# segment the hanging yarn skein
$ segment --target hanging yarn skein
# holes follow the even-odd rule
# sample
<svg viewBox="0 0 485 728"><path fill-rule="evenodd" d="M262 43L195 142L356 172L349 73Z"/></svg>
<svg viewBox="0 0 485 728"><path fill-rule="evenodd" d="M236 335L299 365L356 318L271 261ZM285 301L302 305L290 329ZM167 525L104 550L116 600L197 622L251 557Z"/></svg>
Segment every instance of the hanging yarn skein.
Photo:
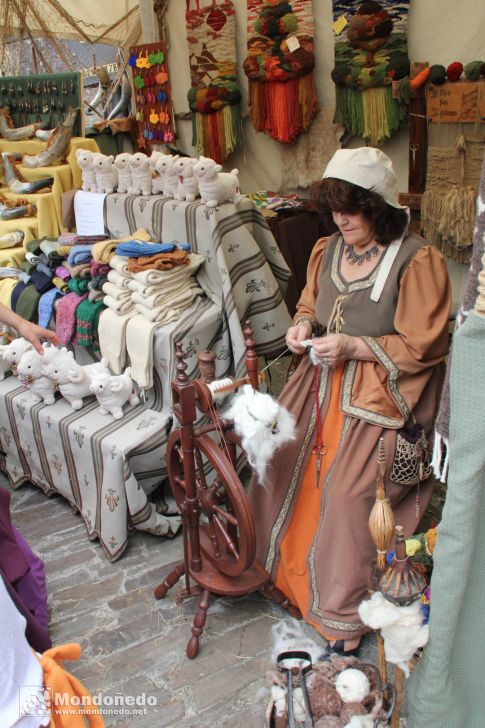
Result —
<svg viewBox="0 0 485 728"><path fill-rule="evenodd" d="M406 28L409 0L404 0L398 4L391 0L362 2L356 9L354 0L333 0L334 31L336 35L335 48L335 66L331 74L336 86L336 109L334 122L341 124L354 134L362 136L372 145L376 146L395 133L406 115L406 106L393 96L392 83L409 76L409 65Z"/></svg>
<svg viewBox="0 0 485 728"><path fill-rule="evenodd" d="M235 12L231 0L213 1L211 5L200 7L200 0L195 0L196 7L191 9L191 0L187 0L186 21L192 87L187 94L193 122L193 138L192 143L199 153L213 159L219 163L223 163L235 148L243 142L240 103L241 96L236 77Z"/></svg>
<svg viewBox="0 0 485 728"><path fill-rule="evenodd" d="M294 0L290 2L280 2L276 0L248 0L248 54L244 62L244 70L249 80L250 117L256 130L266 132L273 138L284 143L293 143L299 134L308 130L319 109L313 72L314 65L313 42L313 20L311 0Z"/></svg>

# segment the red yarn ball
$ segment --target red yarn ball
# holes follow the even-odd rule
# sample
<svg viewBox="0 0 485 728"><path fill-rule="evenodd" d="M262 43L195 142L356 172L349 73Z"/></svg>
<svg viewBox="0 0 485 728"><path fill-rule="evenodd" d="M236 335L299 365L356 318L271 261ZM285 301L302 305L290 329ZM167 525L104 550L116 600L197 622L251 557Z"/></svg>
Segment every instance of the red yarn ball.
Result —
<svg viewBox="0 0 485 728"><path fill-rule="evenodd" d="M459 80L462 74L464 69L463 65L459 62L452 62L448 67L446 71L446 75L449 81L455 82Z"/></svg>

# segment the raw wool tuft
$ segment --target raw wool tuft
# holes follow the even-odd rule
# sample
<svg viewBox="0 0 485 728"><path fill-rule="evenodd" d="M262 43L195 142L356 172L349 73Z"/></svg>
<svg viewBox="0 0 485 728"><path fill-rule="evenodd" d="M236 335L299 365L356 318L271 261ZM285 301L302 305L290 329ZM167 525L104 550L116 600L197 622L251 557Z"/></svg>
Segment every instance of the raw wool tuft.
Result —
<svg viewBox="0 0 485 728"><path fill-rule="evenodd" d="M263 485L267 466L276 450L289 441L294 440L296 435L294 417L268 394L263 394L254 390L251 385L244 385L241 392L234 396L228 408L224 413L224 417L233 420L236 433L242 438L241 443L246 453L250 464L256 472L259 482Z"/></svg>
<svg viewBox="0 0 485 728"><path fill-rule="evenodd" d="M311 656L313 664L317 664L326 652L326 644L321 637L318 643L311 638L304 632L300 622L292 618L279 621L272 628L273 649L272 650L272 660L275 664L279 654L286 651L297 650L308 652Z"/></svg>
<svg viewBox="0 0 485 728"><path fill-rule="evenodd" d="M423 618L420 599L408 606L398 606L385 599L381 592L375 592L370 599L362 602L359 607L358 611L363 623L375 630L380 629L384 642L385 657L388 661L398 665L408 678L410 674L408 663L419 648L423 647L427 643L429 636L429 625L423 625Z"/></svg>
<svg viewBox="0 0 485 728"><path fill-rule="evenodd" d="M241 97L236 74L236 54L235 11L231 0L214 1L211 5L200 7L200 0L195 0L195 8L191 8L188 0L186 15L187 35L192 86L188 93L188 99L193 121L193 145L200 154L207 155L219 163L223 163L236 147L242 143L243 137L240 104Z"/></svg>
<svg viewBox="0 0 485 728"><path fill-rule="evenodd" d="M409 0L405 0L397 6L393 0L382 0L378 3L372 2L357 3L339 0L333 0L333 18L335 23L343 17L348 21L343 31L336 32L335 49L335 66L331 74L336 86L336 101L335 122L342 124L355 135L363 136L370 145L376 146L395 133L406 117L407 106L394 97L392 83L409 76L409 63L407 47L407 19Z"/></svg>
<svg viewBox="0 0 485 728"><path fill-rule="evenodd" d="M343 671L338 675L335 683L335 687L343 702L348 703L361 703L370 691L370 684L366 675L361 670L350 668Z"/></svg>
<svg viewBox="0 0 485 728"><path fill-rule="evenodd" d="M313 40L313 13L311 0L295 0L291 3L274 0L248 0L248 54L244 62L244 70L249 80L249 100L251 121L256 130L265 132L282 143L293 143L299 134L308 130L318 110L318 102L313 71L314 65Z"/></svg>
<svg viewBox="0 0 485 728"><path fill-rule="evenodd" d="M296 187L301 188L308 188L313 181L320 179L322 172L334 154L340 147L340 140L345 130L343 126L333 123L334 109L322 108L317 114L310 128L306 134L300 135L293 145L281 145L281 155L282 179L278 191L285 191Z"/></svg>

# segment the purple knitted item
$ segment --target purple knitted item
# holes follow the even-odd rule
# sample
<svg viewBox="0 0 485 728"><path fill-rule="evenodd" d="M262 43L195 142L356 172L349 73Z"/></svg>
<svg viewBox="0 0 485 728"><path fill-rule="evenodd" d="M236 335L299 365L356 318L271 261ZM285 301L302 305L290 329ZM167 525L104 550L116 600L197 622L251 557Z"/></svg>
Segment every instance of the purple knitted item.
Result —
<svg viewBox="0 0 485 728"><path fill-rule="evenodd" d="M55 275L64 280L70 277L70 273L68 269L61 265L56 267L55 271Z"/></svg>
<svg viewBox="0 0 485 728"><path fill-rule="evenodd" d="M90 267L91 277L95 277L101 275L107 275L112 268L108 264L99 262L95 260L91 260Z"/></svg>
<svg viewBox="0 0 485 728"><path fill-rule="evenodd" d="M76 332L76 310L80 302L86 298L88 294L80 295L73 292L64 296L59 302L56 315L56 333L61 342L66 345L71 343Z"/></svg>

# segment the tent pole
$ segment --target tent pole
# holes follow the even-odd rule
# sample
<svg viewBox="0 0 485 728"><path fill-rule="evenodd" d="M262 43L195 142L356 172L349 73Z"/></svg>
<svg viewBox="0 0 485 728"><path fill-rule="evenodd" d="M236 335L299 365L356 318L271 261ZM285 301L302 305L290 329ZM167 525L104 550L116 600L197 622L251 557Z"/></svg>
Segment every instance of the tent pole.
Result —
<svg viewBox="0 0 485 728"><path fill-rule="evenodd" d="M153 0L139 0L140 14L141 19L143 43L148 44L157 42L158 36L156 30L155 15L153 5Z"/></svg>

